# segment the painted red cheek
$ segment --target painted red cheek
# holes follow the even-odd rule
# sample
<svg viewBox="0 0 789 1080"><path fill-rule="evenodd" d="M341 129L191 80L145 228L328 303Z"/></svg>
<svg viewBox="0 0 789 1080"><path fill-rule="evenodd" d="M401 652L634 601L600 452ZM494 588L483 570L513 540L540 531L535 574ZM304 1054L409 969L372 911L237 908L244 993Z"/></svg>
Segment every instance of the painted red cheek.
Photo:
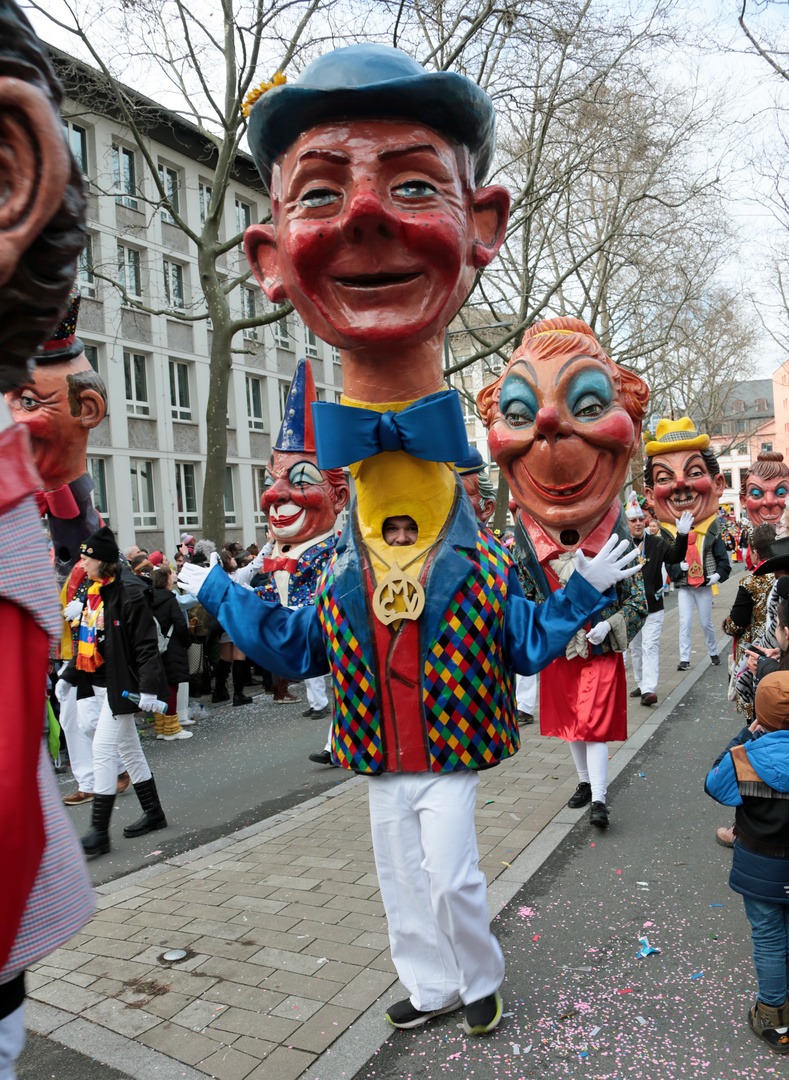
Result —
<svg viewBox="0 0 789 1080"><path fill-rule="evenodd" d="M603 441L628 445L633 442L634 434L633 423L628 414L622 409L615 409L609 414L594 422L594 427L590 428L589 437L591 441ZM583 426L576 431L583 438Z"/></svg>

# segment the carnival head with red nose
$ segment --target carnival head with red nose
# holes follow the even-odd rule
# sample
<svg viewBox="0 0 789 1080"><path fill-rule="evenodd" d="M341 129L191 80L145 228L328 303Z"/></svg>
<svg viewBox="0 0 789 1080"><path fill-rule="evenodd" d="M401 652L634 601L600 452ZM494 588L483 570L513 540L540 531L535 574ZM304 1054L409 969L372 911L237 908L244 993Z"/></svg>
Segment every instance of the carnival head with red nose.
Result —
<svg viewBox="0 0 789 1080"><path fill-rule="evenodd" d="M317 399L312 370L308 360L302 358L297 366L289 391L279 435L266 470L266 485L261 498L261 508L267 517L272 535L281 550L302 544L315 537L320 537L334 530L337 517L348 502L349 488L342 469L320 470L317 465L312 422L311 404Z"/></svg>
<svg viewBox="0 0 789 1080"><path fill-rule="evenodd" d="M488 430L491 454L504 473L517 506L535 520L563 546L572 549L585 538L608 512L625 479L628 466L638 443L650 391L642 379L610 361L588 325L576 318L564 317L542 321L528 330L500 379L481 391L476 401Z"/></svg>
<svg viewBox="0 0 789 1080"><path fill-rule="evenodd" d="M763 451L745 475L741 485L740 496L746 508L749 521L753 527L763 524L772 524L776 526L783 518L789 486L789 468L784 462L782 454L772 451Z"/></svg>
<svg viewBox="0 0 789 1080"><path fill-rule="evenodd" d="M714 453L710 448L710 436L698 432L690 418L683 417L678 420L661 419L658 423L655 438L646 443L647 462L644 475L645 494L649 505L661 523L672 526L684 511L692 512L694 525L698 525L717 513L725 482Z"/></svg>

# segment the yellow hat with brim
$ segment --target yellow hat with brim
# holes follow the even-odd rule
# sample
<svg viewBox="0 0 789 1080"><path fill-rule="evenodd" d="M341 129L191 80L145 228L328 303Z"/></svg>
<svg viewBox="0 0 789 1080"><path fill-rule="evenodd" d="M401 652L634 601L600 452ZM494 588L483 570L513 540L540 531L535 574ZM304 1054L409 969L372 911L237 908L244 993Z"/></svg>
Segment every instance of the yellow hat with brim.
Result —
<svg viewBox="0 0 789 1080"><path fill-rule="evenodd" d="M647 456L652 457L660 453L697 449L702 450L708 449L710 442L709 435L698 433L692 420L688 417L683 417L678 420L661 419L657 426L655 439L646 443L645 450Z"/></svg>

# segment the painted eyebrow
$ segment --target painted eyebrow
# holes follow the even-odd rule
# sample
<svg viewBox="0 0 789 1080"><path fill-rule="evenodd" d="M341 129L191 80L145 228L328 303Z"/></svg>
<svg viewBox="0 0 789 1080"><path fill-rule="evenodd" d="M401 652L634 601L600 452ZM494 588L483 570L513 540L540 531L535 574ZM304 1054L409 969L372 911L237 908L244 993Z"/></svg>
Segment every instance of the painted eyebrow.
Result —
<svg viewBox="0 0 789 1080"><path fill-rule="evenodd" d="M349 164L351 160L350 155L342 151L326 148L314 148L306 150L299 156L298 165L306 161L317 159L334 164Z"/></svg>
<svg viewBox="0 0 789 1080"><path fill-rule="evenodd" d="M558 373L555 380L555 385L557 385L566 369L576 362L584 359L593 361L599 365L605 370L606 369L606 365L596 357L589 356L584 354L580 354L571 358L563 364Z"/></svg>
<svg viewBox="0 0 789 1080"><path fill-rule="evenodd" d="M391 147L387 147L378 151L376 155L379 161L386 161L405 156L421 153L430 153L440 160L440 156L436 148L431 145L427 144L404 144L400 146Z"/></svg>
<svg viewBox="0 0 789 1080"><path fill-rule="evenodd" d="M538 384L537 374L535 369L531 362L520 357L517 362L513 366L513 373L519 365L520 366L524 367L530 374L535 384Z"/></svg>

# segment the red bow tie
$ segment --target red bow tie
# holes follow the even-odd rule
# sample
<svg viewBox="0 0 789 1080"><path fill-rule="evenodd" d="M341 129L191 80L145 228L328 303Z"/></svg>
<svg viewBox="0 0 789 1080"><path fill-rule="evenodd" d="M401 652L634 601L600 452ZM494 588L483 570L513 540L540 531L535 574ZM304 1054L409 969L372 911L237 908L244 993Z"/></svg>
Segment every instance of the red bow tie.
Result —
<svg viewBox="0 0 789 1080"><path fill-rule="evenodd" d="M67 483L58 488L50 490L39 490L34 493L41 516L49 512L54 518L66 519L72 519L79 516L79 508L72 492Z"/></svg>
<svg viewBox="0 0 789 1080"><path fill-rule="evenodd" d="M264 558L262 568L266 572L271 572L283 570L292 575L298 568L298 560L281 556L272 558Z"/></svg>

